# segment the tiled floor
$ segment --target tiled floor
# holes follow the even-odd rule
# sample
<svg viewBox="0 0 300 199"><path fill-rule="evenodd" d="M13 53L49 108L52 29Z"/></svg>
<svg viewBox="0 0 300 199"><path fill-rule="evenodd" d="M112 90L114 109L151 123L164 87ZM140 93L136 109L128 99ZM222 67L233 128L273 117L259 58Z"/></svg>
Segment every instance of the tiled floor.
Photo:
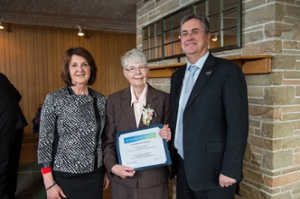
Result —
<svg viewBox="0 0 300 199"><path fill-rule="evenodd" d="M19 199L45 199L46 197L44 189L43 182L41 175L37 167L37 163L35 162L33 163L25 163L20 165L19 167L18 184L16 194L16 198Z"/></svg>
<svg viewBox="0 0 300 199"><path fill-rule="evenodd" d="M38 169L37 164L37 137L34 137L30 139L25 139L22 146L20 161L17 187L16 196L17 199L45 199L46 197L43 184L42 177Z"/></svg>

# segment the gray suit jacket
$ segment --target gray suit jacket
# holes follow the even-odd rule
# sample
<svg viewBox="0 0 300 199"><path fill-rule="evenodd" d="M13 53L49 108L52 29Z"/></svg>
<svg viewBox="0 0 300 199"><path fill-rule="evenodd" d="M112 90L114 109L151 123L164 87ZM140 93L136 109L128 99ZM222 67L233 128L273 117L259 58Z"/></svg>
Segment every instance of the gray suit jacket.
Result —
<svg viewBox="0 0 300 199"><path fill-rule="evenodd" d="M135 188L145 188L154 186L162 183L166 181L169 175L169 171L167 166L154 168L138 171L137 170L133 177L123 179L111 173L111 168L116 164L118 164L116 149L116 133L121 132L137 129L135 119L133 106L132 108L131 103L131 99L130 86L125 89L117 92L109 96L107 102L107 121L104 134L103 141L104 163L108 172L109 172L111 181L128 187ZM151 120L150 126L156 124L169 124L170 120L169 95L148 85L148 89L146 103L147 105L151 105L151 108L156 112L156 116ZM139 127L145 127L141 121Z"/></svg>

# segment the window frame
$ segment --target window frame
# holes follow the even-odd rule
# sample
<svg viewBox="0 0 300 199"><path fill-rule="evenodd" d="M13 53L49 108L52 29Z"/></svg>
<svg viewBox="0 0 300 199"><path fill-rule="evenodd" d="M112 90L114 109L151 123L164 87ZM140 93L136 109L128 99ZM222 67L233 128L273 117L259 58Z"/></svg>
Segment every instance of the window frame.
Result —
<svg viewBox="0 0 300 199"><path fill-rule="evenodd" d="M147 25L142 28L142 48L147 58L148 62L153 62L168 59L184 57L185 55L182 51L180 44L180 39L176 39L180 34L180 21L184 15L195 13L197 12L197 6L200 6L201 4L205 5L205 15L210 21L210 17L219 16L220 22L220 27L210 32L213 37L218 31L219 35L218 38L220 43L220 47L209 48L209 52L217 52L221 51L234 49L241 48L242 44L241 29L242 26L241 21L242 16L241 7L241 0L236 0L236 4L230 7L223 9L223 5L226 0L218 0L220 3L219 8L220 9L212 13L209 13L209 3L216 0L200 0L190 4L162 18ZM236 42L232 45L224 45L224 31L230 30L236 28L235 32ZM226 15L224 18L224 13L228 12L230 13L232 11L236 12L232 18L236 17L236 21L233 26L229 27L224 27L224 20L226 20ZM173 19L179 15L180 19L175 22ZM167 20L170 20L170 26L166 28ZM161 56L157 56L153 57L151 53L155 53L158 55L161 53ZM159 24L160 32L157 32L157 28L156 24ZM153 31L153 35L151 35L151 26L155 27ZM151 42L155 44L155 46L149 46ZM179 43L179 50L177 45L175 50L175 48L173 47ZM149 31L146 35L144 31ZM172 46L167 49L167 45ZM156 41L160 39L162 40L160 42ZM148 45L144 45L146 41ZM179 51L179 53L175 53Z"/></svg>

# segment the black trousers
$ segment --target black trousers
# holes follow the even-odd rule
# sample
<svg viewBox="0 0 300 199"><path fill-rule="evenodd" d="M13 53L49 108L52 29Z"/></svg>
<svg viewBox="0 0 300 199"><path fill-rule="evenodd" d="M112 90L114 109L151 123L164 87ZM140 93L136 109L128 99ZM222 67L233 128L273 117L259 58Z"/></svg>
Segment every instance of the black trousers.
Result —
<svg viewBox="0 0 300 199"><path fill-rule="evenodd" d="M177 180L176 191L177 199L234 199L235 195L235 185L228 187L221 188L223 187L221 187L217 189L206 190L202 191L195 191L191 190L189 186L186 178L184 161L178 154L178 169ZM205 179L199 179L199 181L201 180L205 181Z"/></svg>
<svg viewBox="0 0 300 199"><path fill-rule="evenodd" d="M15 199L15 193L17 186L17 181L19 162L20 154L22 145L23 133L23 128L19 129L6 135L0 138L0 199Z"/></svg>

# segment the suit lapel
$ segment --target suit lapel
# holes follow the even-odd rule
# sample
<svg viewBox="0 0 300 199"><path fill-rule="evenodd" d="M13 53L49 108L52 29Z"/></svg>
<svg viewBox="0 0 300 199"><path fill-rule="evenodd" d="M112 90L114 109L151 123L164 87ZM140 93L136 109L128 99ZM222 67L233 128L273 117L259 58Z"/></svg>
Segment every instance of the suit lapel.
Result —
<svg viewBox="0 0 300 199"><path fill-rule="evenodd" d="M128 123L131 129L136 129L136 125L134 113L133 107L131 105L131 98L130 87L127 87L124 91L122 95L121 96L121 102L122 111L123 111L126 118L125 118L127 121L127 125Z"/></svg>
<svg viewBox="0 0 300 199"><path fill-rule="evenodd" d="M191 105L193 101L201 91L212 76L214 72L213 66L214 68L215 64L215 60L214 57L210 54L209 55L203 66L201 71L195 83L192 91L185 107L186 110L190 105Z"/></svg>
<svg viewBox="0 0 300 199"><path fill-rule="evenodd" d="M181 90L182 90L183 80L184 78L187 65L186 63L185 66L183 66L177 69L172 77L171 82L171 90L170 97L175 98L174 101L174 113L172 117L173 123L176 123L176 121L175 121L178 115L178 110L180 98Z"/></svg>
<svg viewBox="0 0 300 199"><path fill-rule="evenodd" d="M181 68L177 69L181 71L178 71L178 77L176 77L176 82L175 80L176 86L174 87L179 89L175 89L176 93L175 92L176 102L176 110L178 109L180 97L181 92L182 88L183 80L184 78L187 65L187 64L183 67L179 67Z"/></svg>

